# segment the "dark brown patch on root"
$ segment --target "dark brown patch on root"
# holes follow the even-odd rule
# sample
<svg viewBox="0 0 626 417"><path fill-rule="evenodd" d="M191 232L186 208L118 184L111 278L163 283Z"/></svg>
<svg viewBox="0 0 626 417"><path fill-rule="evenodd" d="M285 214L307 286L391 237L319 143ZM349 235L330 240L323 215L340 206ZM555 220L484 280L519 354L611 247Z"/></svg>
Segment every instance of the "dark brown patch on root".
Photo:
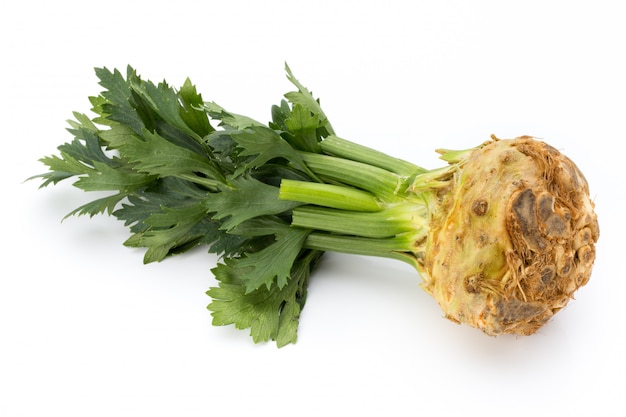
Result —
<svg viewBox="0 0 626 417"><path fill-rule="evenodd" d="M483 216L486 214L489 207L489 203L486 200L482 199L478 199L480 200L475 200L472 204L472 211L475 215L479 216Z"/></svg>
<svg viewBox="0 0 626 417"><path fill-rule="evenodd" d="M536 199L535 195L531 189L525 189L514 198L512 208L514 213L522 235L528 246L533 250L538 252L544 250L547 244L547 243L541 236L538 225L536 210Z"/></svg>
<svg viewBox="0 0 626 417"><path fill-rule="evenodd" d="M546 307L540 303L534 302L525 302L513 299L508 301L501 300L496 303L496 315L499 321L505 325L509 325L521 322L524 323L529 323L535 318L543 314L546 309Z"/></svg>

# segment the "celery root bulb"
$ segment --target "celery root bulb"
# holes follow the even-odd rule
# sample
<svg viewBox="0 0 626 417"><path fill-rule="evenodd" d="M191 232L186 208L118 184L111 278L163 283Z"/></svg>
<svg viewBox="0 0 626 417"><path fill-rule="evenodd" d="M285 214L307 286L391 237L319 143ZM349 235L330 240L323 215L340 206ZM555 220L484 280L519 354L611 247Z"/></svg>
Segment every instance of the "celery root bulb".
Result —
<svg viewBox="0 0 626 417"><path fill-rule="evenodd" d="M430 230L427 239L425 252L419 268L424 281L423 287L436 299L448 319L475 327L490 335L511 334L531 335L568 303L577 289L588 282L595 257L595 244L600 234L586 179L573 162L551 146L530 137L520 137L515 139L489 141L455 163L459 166L447 179L449 185L438 192L435 198L437 203L431 211Z"/></svg>

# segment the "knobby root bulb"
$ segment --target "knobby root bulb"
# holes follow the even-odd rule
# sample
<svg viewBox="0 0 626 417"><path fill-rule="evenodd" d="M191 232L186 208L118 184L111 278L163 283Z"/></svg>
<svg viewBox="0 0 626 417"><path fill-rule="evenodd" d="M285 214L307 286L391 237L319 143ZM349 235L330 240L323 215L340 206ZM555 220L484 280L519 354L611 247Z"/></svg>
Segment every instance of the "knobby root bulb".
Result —
<svg viewBox="0 0 626 417"><path fill-rule="evenodd" d="M449 179L449 186L439 192L438 209L433 214L424 258L420 265L420 272L424 279L423 287L435 298L449 319L475 327L490 335L509 334L531 335L568 303L577 289L588 282L595 257L595 247L599 234L598 222L586 179L573 162L554 148L531 137L520 137L515 139L491 141L478 148L462 161Z"/></svg>

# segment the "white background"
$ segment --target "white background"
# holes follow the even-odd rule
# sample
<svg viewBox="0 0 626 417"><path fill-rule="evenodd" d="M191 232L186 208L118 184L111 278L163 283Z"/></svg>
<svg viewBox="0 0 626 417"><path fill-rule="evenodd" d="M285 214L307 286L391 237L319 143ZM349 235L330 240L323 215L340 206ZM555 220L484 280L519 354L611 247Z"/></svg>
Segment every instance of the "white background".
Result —
<svg viewBox="0 0 626 417"><path fill-rule="evenodd" d="M370 411L372 415L567 416L624 416L625 335L624 152L626 107L626 11L620 1L277 1L24 1L0 5L1 236L0 319L0 416L62 416L353 415ZM302 315L298 343L278 350L274 344L254 345L245 331L211 326L205 290L216 284L209 270L217 261L203 249L156 264L142 265L143 252L121 246L128 233L121 223L109 217L62 219L65 214L92 197L67 184L38 190L38 183L22 181L45 170L37 160L71 138L64 128L73 111L89 112L87 97L101 92L92 67L124 68L131 63L144 78L180 85L188 75L206 100L214 100L229 110L267 121L270 108L291 88L282 71L286 60L298 78L318 96L339 135L430 168L441 166L433 149L474 147L493 134L503 138L526 134L541 137L571 157L587 176L600 220L601 234L592 280L556 318L534 336L492 338L444 319L435 302L419 288L419 277L408 267L387 260L330 254L312 279L307 306Z"/></svg>

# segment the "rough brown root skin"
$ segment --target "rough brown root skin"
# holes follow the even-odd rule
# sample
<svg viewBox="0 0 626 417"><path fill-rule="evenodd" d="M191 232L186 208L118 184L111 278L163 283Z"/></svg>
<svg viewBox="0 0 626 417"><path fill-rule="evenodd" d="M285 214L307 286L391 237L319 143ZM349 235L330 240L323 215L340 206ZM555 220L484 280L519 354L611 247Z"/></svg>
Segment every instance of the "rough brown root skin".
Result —
<svg viewBox="0 0 626 417"><path fill-rule="evenodd" d="M491 336L508 333L527 335L535 332L568 303L577 289L586 284L591 274L599 230L593 203L590 199L587 181L573 162L551 146L530 137L520 137L515 139L491 141L471 152L467 158L459 162L448 187L440 192L439 207L432 215L431 226L420 271L424 279L424 287L437 301L448 319L476 327Z"/></svg>

